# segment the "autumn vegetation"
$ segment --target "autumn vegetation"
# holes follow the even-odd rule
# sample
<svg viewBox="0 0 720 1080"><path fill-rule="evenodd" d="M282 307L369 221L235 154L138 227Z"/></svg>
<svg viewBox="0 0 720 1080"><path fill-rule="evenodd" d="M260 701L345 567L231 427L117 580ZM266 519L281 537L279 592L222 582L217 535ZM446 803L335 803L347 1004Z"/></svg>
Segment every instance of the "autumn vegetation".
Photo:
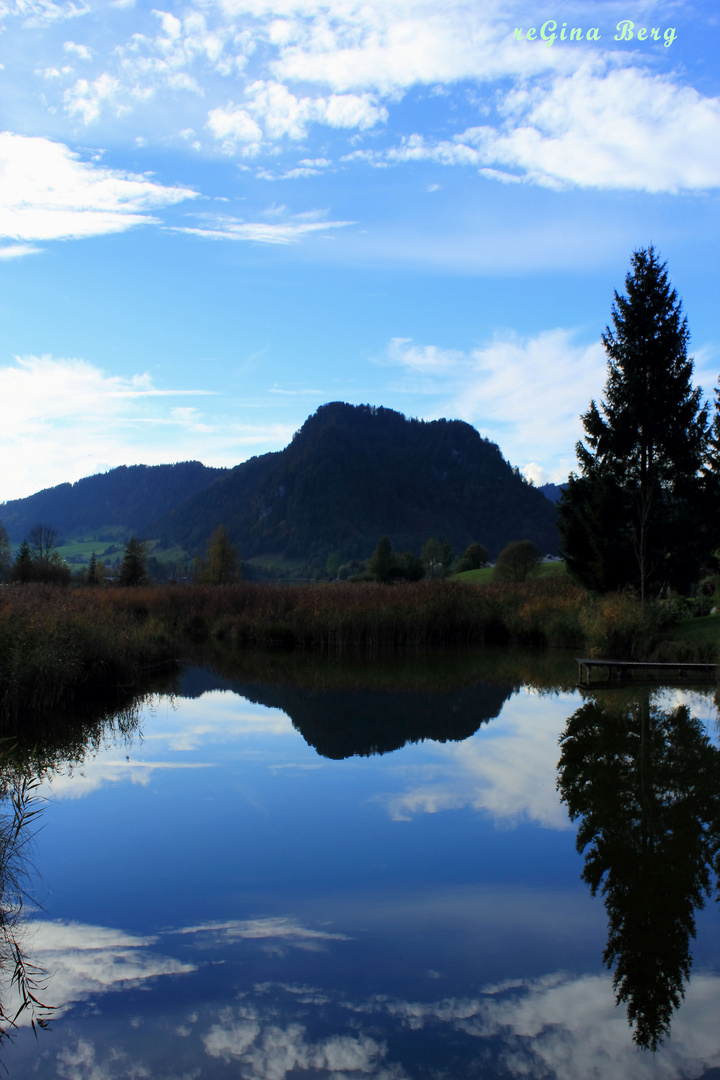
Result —
<svg viewBox="0 0 720 1080"><path fill-rule="evenodd" d="M397 585L337 583L298 587L241 582L224 586L202 585L147 587L62 589L49 585L30 584L0 589L0 709L5 717L36 709L52 709L80 694L138 682L143 674L182 659L187 649L201 642L218 642L231 651L254 645L334 651L380 651L449 646L523 645L576 648L599 655L646 657L660 649L665 660L682 659L681 646L669 639L677 609L664 603L641 605L630 594L597 595L564 575L527 580L474 586L450 580L431 580Z"/></svg>

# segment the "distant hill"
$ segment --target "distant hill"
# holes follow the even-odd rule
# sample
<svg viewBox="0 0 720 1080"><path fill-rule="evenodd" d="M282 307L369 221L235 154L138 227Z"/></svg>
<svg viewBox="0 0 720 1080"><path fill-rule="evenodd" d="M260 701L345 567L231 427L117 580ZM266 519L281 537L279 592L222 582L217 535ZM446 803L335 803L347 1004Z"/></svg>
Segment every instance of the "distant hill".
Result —
<svg viewBox="0 0 720 1080"><path fill-rule="evenodd" d="M558 502L567 485L566 483L559 485L552 483L546 483L538 488L548 500L554 503Z"/></svg>
<svg viewBox="0 0 720 1080"><path fill-rule="evenodd" d="M62 536L78 536L110 526L122 526L137 534L143 535L152 522L229 471L225 469L207 467L195 460L171 465L148 466L142 465L118 467L107 472L40 491L32 496L0 504L0 518L13 542L19 542L35 524L44 523L54 526Z"/></svg>
<svg viewBox="0 0 720 1080"><path fill-rule="evenodd" d="M469 424L456 420L419 421L386 408L332 403L320 407L304 424L284 450L255 457L239 465L155 522L150 533L191 553L202 551L212 531L221 523L245 559L269 553L289 559L324 560L334 551L344 559L369 557L380 535L388 535L396 550L418 550L429 536L449 541L458 553L474 540L486 545L493 557L509 540L530 538L546 553L558 552L554 506L504 459L497 445L484 438Z"/></svg>

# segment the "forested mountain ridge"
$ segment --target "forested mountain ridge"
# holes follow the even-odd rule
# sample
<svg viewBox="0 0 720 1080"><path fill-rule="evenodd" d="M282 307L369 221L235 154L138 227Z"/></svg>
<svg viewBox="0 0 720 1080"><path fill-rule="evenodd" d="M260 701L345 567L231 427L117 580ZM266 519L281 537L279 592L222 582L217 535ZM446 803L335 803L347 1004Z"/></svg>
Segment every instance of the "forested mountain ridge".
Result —
<svg viewBox="0 0 720 1080"><path fill-rule="evenodd" d="M215 528L222 523L244 558L270 553L288 558L323 559L335 551L344 559L369 557L380 535L389 535L395 550L418 550L430 535L449 541L457 552L474 540L486 545L492 557L511 539L530 538L544 551L558 551L554 506L504 459L497 445L482 437L471 425L458 420L419 421L386 408L335 402L320 407L304 424L284 450L255 457L239 465L153 524L152 534L192 552L201 551Z"/></svg>
<svg viewBox="0 0 720 1080"><path fill-rule="evenodd" d="M148 466L144 465L123 466L79 480L73 484L65 483L39 492L31 496L0 504L0 519L12 540L18 542L39 522L51 524L63 536L76 536L110 526L122 526L130 532L144 534L151 522L226 473L227 469L207 467L196 460L169 465Z"/></svg>

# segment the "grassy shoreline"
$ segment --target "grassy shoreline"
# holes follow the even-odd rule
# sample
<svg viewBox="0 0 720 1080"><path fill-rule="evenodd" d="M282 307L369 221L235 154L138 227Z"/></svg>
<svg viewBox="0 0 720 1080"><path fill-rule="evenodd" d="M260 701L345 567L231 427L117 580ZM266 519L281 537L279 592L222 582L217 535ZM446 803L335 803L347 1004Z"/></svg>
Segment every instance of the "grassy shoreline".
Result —
<svg viewBox="0 0 720 1080"><path fill-rule="evenodd" d="M148 671L173 664L190 644L215 639L232 648L277 645L340 652L496 645L579 648L590 655L663 660L716 659L719 644L710 623L697 635L677 638L677 617L667 605L649 603L643 612L636 598L622 594L595 596L565 576L549 575L520 584L467 584L450 580L398 585L338 584L299 587L245 583L229 586L171 586L128 589L61 588L41 585L7 586L0 589L0 715L5 719L35 710L51 710L74 698L112 686L137 684Z"/></svg>

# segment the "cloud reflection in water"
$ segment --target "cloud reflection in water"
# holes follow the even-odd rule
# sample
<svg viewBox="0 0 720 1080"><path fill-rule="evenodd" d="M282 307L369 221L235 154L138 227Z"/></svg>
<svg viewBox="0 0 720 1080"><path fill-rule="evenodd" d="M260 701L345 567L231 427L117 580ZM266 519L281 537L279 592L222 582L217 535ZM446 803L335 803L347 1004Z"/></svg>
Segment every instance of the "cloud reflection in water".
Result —
<svg viewBox="0 0 720 1080"><path fill-rule="evenodd" d="M203 950L209 940L237 960L248 947L276 939L301 948L303 941L332 943L349 939L344 934L305 925L293 917L271 917L187 927L155 936L136 936L108 928L72 923L35 921L35 958L55 974L50 986L73 1036L55 1055L56 1076L69 1080L120 1080L128 1076L201 1078L209 1057L243 1080L281 1080L300 1074L335 1080L407 1080L414 1076L438 1079L449 1074L421 1064L427 1038L459 1073L528 1078L532 1080L684 1080L720 1066L720 1043L716 1022L720 977L699 973L688 988L685 1006L675 1021L672 1038L657 1054L639 1053L630 1040L623 1008L616 1008L610 978L604 974L571 975L565 972L486 985L470 996L422 1000L376 995L355 999L329 985L311 986L279 981L227 986L226 1002L202 1001L201 965L171 956L171 940ZM149 998L145 1018L128 1023L127 1015L97 1038L97 1024L90 1039L86 1016L70 1005L97 1000L106 993L143 988L159 995L153 983L159 976L184 975L185 999L194 1002L171 1024ZM167 1069L159 1073L146 1056L149 1039ZM177 1059L177 1037L182 1037L182 1054Z"/></svg>
<svg viewBox="0 0 720 1080"><path fill-rule="evenodd" d="M418 814L465 808L488 812L497 823L509 828L522 821L531 821L555 830L567 830L573 827L556 791L555 772L559 757L558 738L571 707L568 694L545 699L539 715L537 697L525 690L505 703L501 719L478 735L461 743L438 745L434 749L438 763L434 769L425 768L422 782L393 795L378 796L393 820L405 821ZM402 773L412 779L413 768L406 768Z"/></svg>

